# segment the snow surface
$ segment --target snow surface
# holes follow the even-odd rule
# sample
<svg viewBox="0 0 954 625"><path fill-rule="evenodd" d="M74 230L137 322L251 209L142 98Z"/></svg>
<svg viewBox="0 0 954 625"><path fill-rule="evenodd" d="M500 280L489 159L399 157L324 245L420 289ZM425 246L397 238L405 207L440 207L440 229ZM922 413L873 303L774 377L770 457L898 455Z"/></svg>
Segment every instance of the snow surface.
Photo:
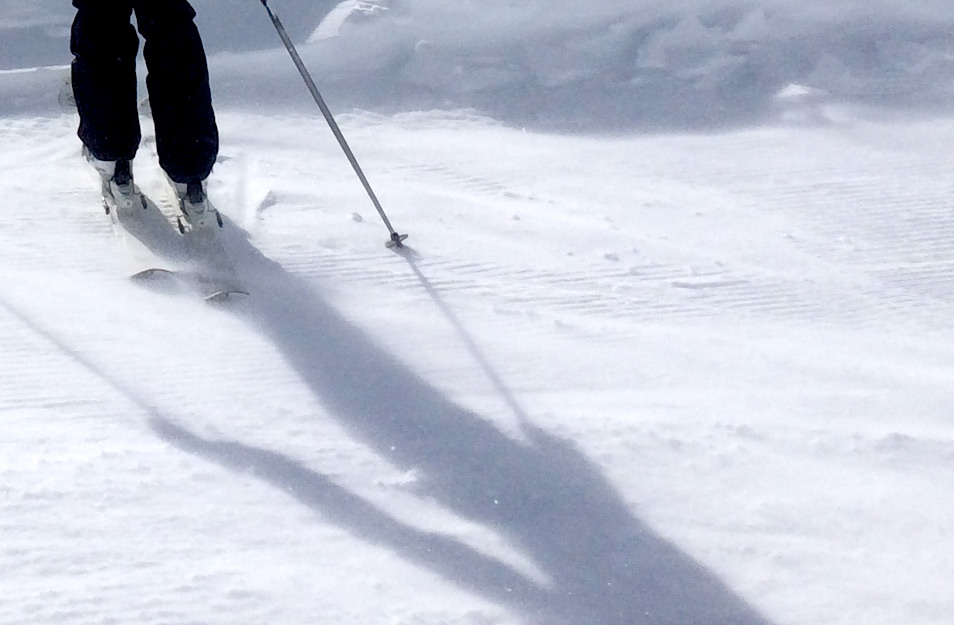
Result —
<svg viewBox="0 0 954 625"><path fill-rule="evenodd" d="M954 331L954 214L951 210L954 118L942 100L951 90L951 14L941 2L601 2L434 2L278 3L344 130L398 231L411 234L403 255L385 249L386 232L255 3L196 2L208 39L223 145L210 193L229 221L222 233L253 297L221 308L149 290L126 280L90 168L80 159L74 114L60 110L70 9L64 2L4 0L0 9L0 62L0 341L0 624L78 624L637 625L950 625L954 611ZM137 182L168 214L147 119L146 140L135 165ZM226 38L229 23L255 34Z"/></svg>

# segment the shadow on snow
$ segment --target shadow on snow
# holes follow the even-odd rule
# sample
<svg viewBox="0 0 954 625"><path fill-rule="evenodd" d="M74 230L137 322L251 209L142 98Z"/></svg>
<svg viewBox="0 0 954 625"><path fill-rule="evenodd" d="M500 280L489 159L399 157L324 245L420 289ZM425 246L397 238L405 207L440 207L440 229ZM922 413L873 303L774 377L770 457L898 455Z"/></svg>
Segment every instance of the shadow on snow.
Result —
<svg viewBox="0 0 954 625"><path fill-rule="evenodd" d="M407 560L430 569L454 583L542 623L621 625L683 625L704 624L765 625L769 623L706 569L640 522L598 469L571 443L534 426L408 253L405 259L520 419L526 443L509 438L481 416L458 405L394 359L340 315L310 287L236 237L230 242L254 295L245 313L250 324L270 339L330 413L357 438L399 468L417 472L416 492L465 518L493 528L529 557L548 578L546 586L453 538L412 528L289 456L233 441L205 439L158 415L153 418L153 430L172 445L236 471L247 472L285 492L359 538L390 549Z"/></svg>

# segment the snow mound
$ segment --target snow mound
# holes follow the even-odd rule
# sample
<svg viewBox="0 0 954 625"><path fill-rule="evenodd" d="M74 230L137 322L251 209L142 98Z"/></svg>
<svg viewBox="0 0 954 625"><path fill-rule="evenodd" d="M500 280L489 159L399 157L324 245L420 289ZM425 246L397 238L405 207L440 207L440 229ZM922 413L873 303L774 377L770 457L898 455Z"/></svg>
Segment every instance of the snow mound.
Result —
<svg viewBox="0 0 954 625"><path fill-rule="evenodd" d="M828 93L830 100L859 107L935 111L954 101L954 44L948 34L954 22L946 2L924 0L909 3L777 0L759 3L740 0L661 2L609 1L582 6L577 0L547 1L539 0L448 3L435 0L357 0L339 1L274 0L269 4L281 17L332 104L339 109L357 107L388 112L441 108L471 108L515 125L556 129L597 131L664 128L718 128L778 118L778 94L792 83ZM224 104L256 103L298 109L308 105L297 79L259 2L196 1L198 20L211 55L218 96ZM12 10L0 25L0 48L17 52L0 56L8 67L33 67L69 61L66 36L72 8L45 1L29 9Z"/></svg>

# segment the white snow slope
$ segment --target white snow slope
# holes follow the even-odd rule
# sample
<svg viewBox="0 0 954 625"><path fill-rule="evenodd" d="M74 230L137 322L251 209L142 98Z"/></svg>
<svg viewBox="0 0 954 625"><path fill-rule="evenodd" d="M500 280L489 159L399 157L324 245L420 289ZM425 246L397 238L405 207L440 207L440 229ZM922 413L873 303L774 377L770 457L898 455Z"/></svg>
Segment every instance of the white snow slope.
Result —
<svg viewBox="0 0 954 625"><path fill-rule="evenodd" d="M0 622L4 625L206 624L307 625L950 625L954 611L954 332L952 116L919 117L894 101L874 115L875 89L856 99L791 74L758 121L697 131L672 102L676 131L549 134L514 124L524 116L456 108L458 90L433 86L452 106L415 111L406 100L337 116L397 230L411 234L404 254L386 250L387 232L280 49L214 55L222 147L210 194L229 220L222 232L252 297L222 307L148 290L127 280L90 170L81 158L73 114L54 110L62 70L0 72L0 420ZM439 3L410 1L398 7L363 8L303 46L308 58L381 20L438 25ZM70 8L41 1L4 14L1 31L60 28ZM137 181L166 213L148 119L136 166ZM499 1L474 28L501 37L535 22ZM920 2L903 15L871 3L884 23L911 25ZM579 22L580 33L590 28L626 3L609 3ZM546 32L573 29L562 3L556 3ZM701 76L715 73L711 48L695 49ZM659 128L657 116L627 118L629 131ZM862 31L865 11L844 8L841 22ZM874 63L872 85L898 76ZM299 100L268 107L270 90ZM584 128L607 130L596 111ZM243 75L249 102L233 96Z"/></svg>

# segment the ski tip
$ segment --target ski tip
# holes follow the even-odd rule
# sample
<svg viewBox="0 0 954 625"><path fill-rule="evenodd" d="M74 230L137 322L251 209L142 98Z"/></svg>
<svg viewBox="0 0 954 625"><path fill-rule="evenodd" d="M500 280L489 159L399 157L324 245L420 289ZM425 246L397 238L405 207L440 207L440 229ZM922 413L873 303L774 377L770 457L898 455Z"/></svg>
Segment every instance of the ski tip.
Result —
<svg viewBox="0 0 954 625"><path fill-rule="evenodd" d="M216 304L239 301L250 297L250 292L236 289L224 289L206 295L204 299L207 303Z"/></svg>
<svg viewBox="0 0 954 625"><path fill-rule="evenodd" d="M159 279L174 277L174 272L168 269L155 267L139 271L131 275L130 278L135 281L144 282L151 281L158 278Z"/></svg>
<svg viewBox="0 0 954 625"><path fill-rule="evenodd" d="M178 285L175 272L164 268L154 267L139 271L129 276L133 283L139 286L144 287L154 292L165 293L176 292Z"/></svg>

